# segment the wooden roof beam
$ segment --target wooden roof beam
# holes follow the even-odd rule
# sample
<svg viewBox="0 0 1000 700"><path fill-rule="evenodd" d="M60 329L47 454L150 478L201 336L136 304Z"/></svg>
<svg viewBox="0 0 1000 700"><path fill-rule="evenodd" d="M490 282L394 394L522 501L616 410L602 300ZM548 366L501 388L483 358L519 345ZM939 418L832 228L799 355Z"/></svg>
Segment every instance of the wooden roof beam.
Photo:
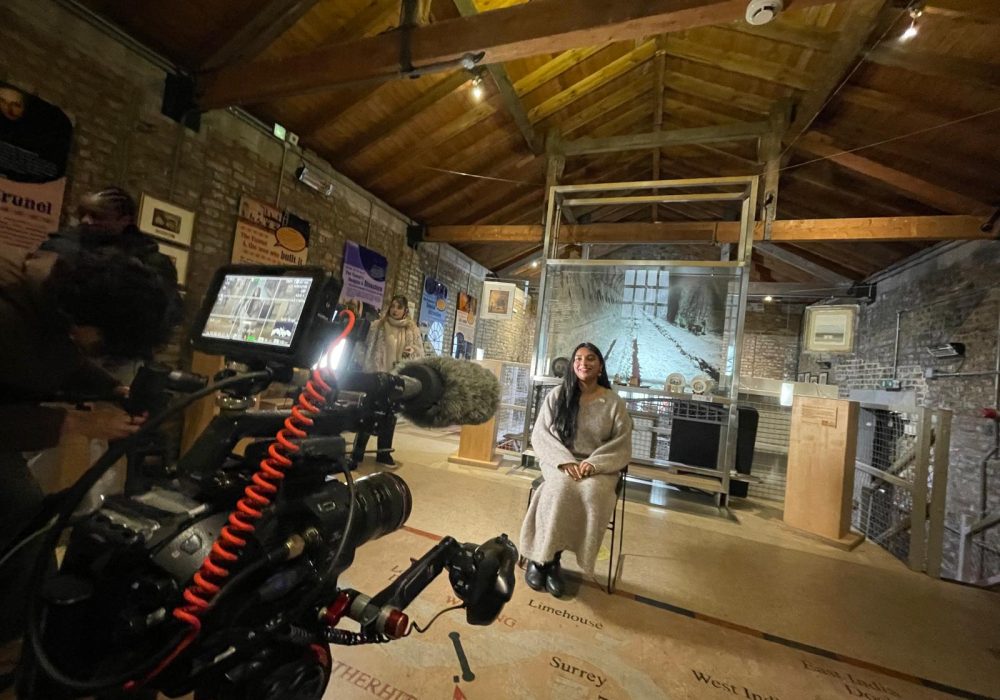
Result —
<svg viewBox="0 0 1000 700"><path fill-rule="evenodd" d="M875 30L884 17L891 0L864 0L854 4L835 43L818 71L819 79L812 85L796 108L794 116L785 136L788 141L793 141L806 131L829 101L831 96L843 82L845 76L858 62L860 53L869 43Z"/></svg>
<svg viewBox="0 0 1000 700"><path fill-rule="evenodd" d="M600 138L585 138L564 142L561 147L564 155L568 156L636 150L649 150L671 146L680 145L712 143L756 139L770 131L769 122L740 122L715 126L668 130L659 132Z"/></svg>
<svg viewBox="0 0 1000 700"><path fill-rule="evenodd" d="M317 4L318 0L270 0L257 12L248 16L241 15L245 20L200 64L200 70L211 70L238 61L247 61L257 57L280 36L294 25L310 10Z"/></svg>
<svg viewBox="0 0 1000 700"><path fill-rule="evenodd" d="M815 278L831 284L846 284L852 282L851 278L846 276L795 252L789 250L772 243L762 241L754 245L754 249L766 257L774 259L803 271Z"/></svg>
<svg viewBox="0 0 1000 700"><path fill-rule="evenodd" d="M666 51L669 56L714 67L731 72L802 90L809 89L811 81L807 74L787 64L768 60L759 56L735 53L688 39L689 40L672 40L668 43Z"/></svg>
<svg viewBox="0 0 1000 700"><path fill-rule="evenodd" d="M422 112L460 88L470 80L471 76L466 71L457 71L441 80L406 106L392 113L389 119L376 123L367 131L351 139L342 150L332 155L332 160L339 162L348 160L389 135Z"/></svg>
<svg viewBox="0 0 1000 700"><path fill-rule="evenodd" d="M964 82L995 91L1000 89L1000 73L994 64L929 52L916 50L908 46L904 48L896 46L881 45L867 55L866 59L879 65L900 68L921 75L937 77Z"/></svg>
<svg viewBox="0 0 1000 700"><path fill-rule="evenodd" d="M528 3L416 27L409 31L412 66L428 69L457 61L468 55L483 52L485 65L602 43L625 40L734 21L744 16L745 4L731 0L615 0L536 0ZM205 110L239 104L252 104L369 80L383 80L401 77L400 56L401 32L395 31L306 52L282 59L230 65L203 75L199 82L199 105ZM794 0L789 10L824 4L829 0Z"/></svg>
<svg viewBox="0 0 1000 700"><path fill-rule="evenodd" d="M831 139L817 132L813 132L795 142L795 147L816 157L830 160L846 168L880 181L903 193L942 211L958 214L988 215L992 210L987 204L887 166L853 152L846 152L832 143Z"/></svg>
<svg viewBox="0 0 1000 700"><path fill-rule="evenodd" d="M912 242L954 240L994 240L993 234L980 230L985 220L977 216L915 216L831 219L776 220L773 225L772 242L824 242L835 243L858 242ZM738 239L739 222L700 221L693 222L563 225L560 230L567 242L587 243L654 242L734 242ZM457 226L430 226L425 240L446 243L498 242L541 242L542 226L496 225L492 226L461 225ZM758 222L755 228L755 240L762 240L762 224Z"/></svg>
<svg viewBox="0 0 1000 700"><path fill-rule="evenodd" d="M543 142L533 128L515 90L505 67L500 63L492 63L486 67L494 82L507 110L524 138L531 153L540 154L543 149ZM474 0L453 0L455 5L462 17L469 17L478 14Z"/></svg>

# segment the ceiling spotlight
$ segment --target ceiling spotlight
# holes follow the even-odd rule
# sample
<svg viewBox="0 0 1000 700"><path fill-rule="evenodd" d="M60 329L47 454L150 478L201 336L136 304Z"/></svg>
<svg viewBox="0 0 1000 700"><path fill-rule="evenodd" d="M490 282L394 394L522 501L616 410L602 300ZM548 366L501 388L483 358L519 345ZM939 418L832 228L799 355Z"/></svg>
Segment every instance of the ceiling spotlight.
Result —
<svg viewBox="0 0 1000 700"><path fill-rule="evenodd" d="M478 102L483 98L484 92L481 75L477 75L472 81L471 94L474 100Z"/></svg>
<svg viewBox="0 0 1000 700"><path fill-rule="evenodd" d="M911 22L908 28L902 33L900 37L900 41L908 41L918 35L918 29L915 22Z"/></svg>
<svg viewBox="0 0 1000 700"><path fill-rule="evenodd" d="M537 268L539 266L539 262L536 260L531 263L531 267L533 268Z"/></svg>
<svg viewBox="0 0 1000 700"><path fill-rule="evenodd" d="M770 295L766 295L764 298L764 302L771 302L773 301L773 297Z"/></svg>

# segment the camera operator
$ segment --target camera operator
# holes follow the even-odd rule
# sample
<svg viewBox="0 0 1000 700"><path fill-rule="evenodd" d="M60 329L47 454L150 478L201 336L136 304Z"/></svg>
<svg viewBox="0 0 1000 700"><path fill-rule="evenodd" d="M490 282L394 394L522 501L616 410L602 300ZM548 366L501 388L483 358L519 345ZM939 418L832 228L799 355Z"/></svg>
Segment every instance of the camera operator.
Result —
<svg viewBox="0 0 1000 700"><path fill-rule="evenodd" d="M128 389L87 358L97 356L144 357L166 340L169 332L168 311L173 290L158 271L120 251L87 252L65 257L46 252L30 253L0 246L0 398L0 553L6 550L38 522L44 497L22 453L55 446L63 435L75 434L106 440L120 439L137 431L145 418L132 416L111 404L90 411L42 405L65 393L73 402L82 397L125 397ZM28 546L9 562L0 576L0 644L16 637L21 633L25 580L37 553Z"/></svg>

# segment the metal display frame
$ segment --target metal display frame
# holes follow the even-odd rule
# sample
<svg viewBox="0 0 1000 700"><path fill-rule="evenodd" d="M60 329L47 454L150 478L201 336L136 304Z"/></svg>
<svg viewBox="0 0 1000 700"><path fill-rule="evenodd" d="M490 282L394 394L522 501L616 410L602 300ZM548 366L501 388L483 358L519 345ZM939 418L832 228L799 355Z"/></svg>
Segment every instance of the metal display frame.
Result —
<svg viewBox="0 0 1000 700"><path fill-rule="evenodd" d="M553 384L553 378L542 373L546 371L541 353L550 318L546 302L547 280L551 270L568 265L580 267L643 266L726 269L734 279L738 297L735 304L728 305L724 337L728 339L727 357L732 357L732 371L727 384L718 394L692 397L677 395L676 399L701 400L722 405L729 415L721 426L716 469L699 468L691 470L719 480L715 501L722 506L729 492L731 472L735 464L738 413L737 405L742 344L748 295L755 215L759 190L759 176L749 175L725 177L604 183L579 185L554 185L548 189L539 290L539 311L536 322L535 349L531 364L531 384L528 397L535 397L537 384ZM729 260L707 261L675 260L589 259L589 248L585 245L583 259L559 259L560 228L564 218L576 207L592 207L666 203L675 204L713 202L740 203L739 235L734 257L731 250ZM525 436L530 435L535 410L526 411ZM663 393L629 386L621 388L623 392ZM650 241L615 240L620 245L646 244ZM667 467L653 459L650 467ZM733 318L728 309L736 309Z"/></svg>

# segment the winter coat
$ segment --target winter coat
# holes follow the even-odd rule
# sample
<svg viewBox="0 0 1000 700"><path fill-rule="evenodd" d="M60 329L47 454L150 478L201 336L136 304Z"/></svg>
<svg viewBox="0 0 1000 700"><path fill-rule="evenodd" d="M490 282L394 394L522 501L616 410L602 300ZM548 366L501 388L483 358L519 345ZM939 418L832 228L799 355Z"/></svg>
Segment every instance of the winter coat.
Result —
<svg viewBox="0 0 1000 700"><path fill-rule="evenodd" d="M388 372L405 359L414 359L424 356L423 343L418 326L413 320L407 317L400 320L393 319L387 315L372 324L368 336L365 364L365 370L371 372ZM404 353L408 347L412 350L408 354Z"/></svg>
<svg viewBox="0 0 1000 700"><path fill-rule="evenodd" d="M557 387L546 396L533 429L531 443L544 476L544 481L531 499L521 530L520 553L530 560L542 563L551 561L557 552L567 550L575 553L578 564L588 573L592 572L616 499L615 489L619 471L628 465L631 458L632 421L621 398L611 390L605 390L604 395L580 406L572 449L564 445L554 427L555 409L563 388ZM593 464L597 472L577 482L558 468L560 464L584 462Z"/></svg>

